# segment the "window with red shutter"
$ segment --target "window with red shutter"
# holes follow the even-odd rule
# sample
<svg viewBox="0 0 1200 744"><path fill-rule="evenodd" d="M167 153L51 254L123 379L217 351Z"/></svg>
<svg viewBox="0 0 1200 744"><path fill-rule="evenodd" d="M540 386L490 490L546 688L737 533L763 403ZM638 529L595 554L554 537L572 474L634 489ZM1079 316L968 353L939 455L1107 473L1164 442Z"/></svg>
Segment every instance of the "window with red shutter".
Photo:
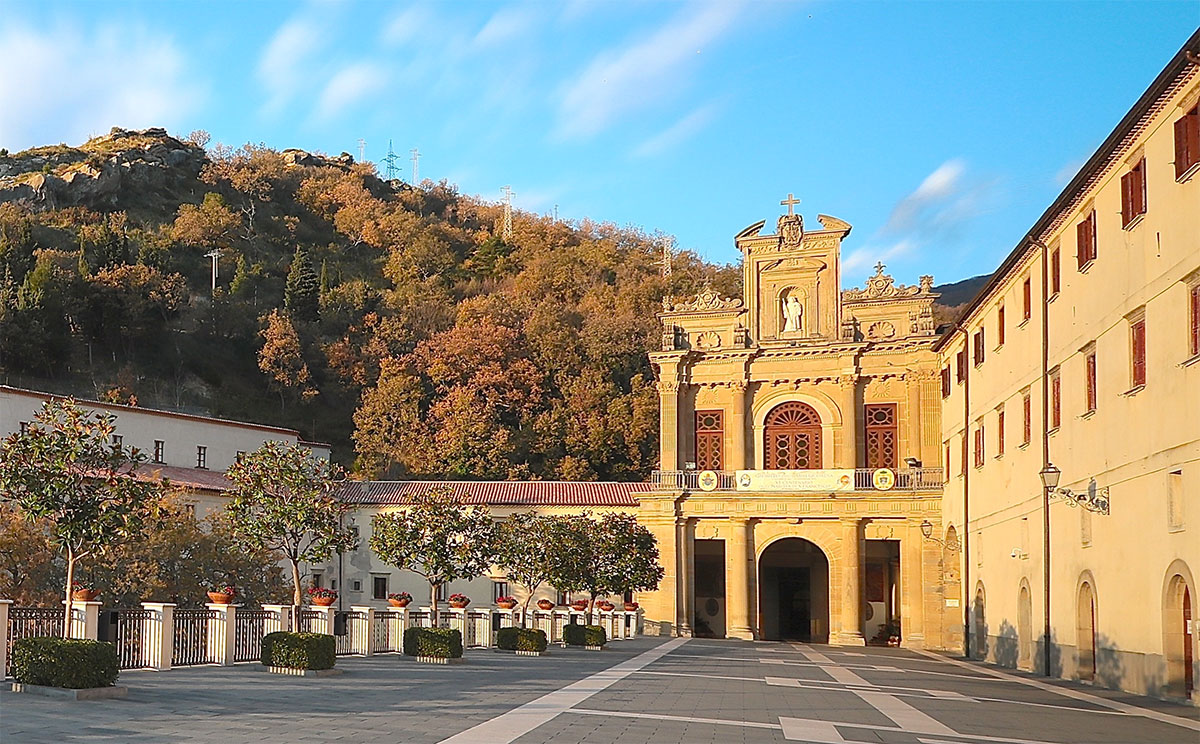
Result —
<svg viewBox="0 0 1200 744"><path fill-rule="evenodd" d="M949 366L944 366L941 371L941 381L942 397L945 398L949 397L951 390L951 371Z"/></svg>
<svg viewBox="0 0 1200 744"><path fill-rule="evenodd" d="M723 470L723 410L701 410L695 412L695 457L697 470Z"/></svg>
<svg viewBox="0 0 1200 744"><path fill-rule="evenodd" d="M1176 179L1182 178L1193 166L1200 162L1200 105L1193 108L1174 123L1175 149L1175 171Z"/></svg>
<svg viewBox="0 0 1200 744"><path fill-rule="evenodd" d="M961 451L960 474L965 474L969 456L968 449L968 435L967 431L964 431L961 438Z"/></svg>
<svg viewBox="0 0 1200 744"><path fill-rule="evenodd" d="M1096 213L1094 208L1081 223L1077 224L1077 256L1078 268L1081 270L1096 258Z"/></svg>
<svg viewBox="0 0 1200 744"><path fill-rule="evenodd" d="M945 452L944 456L945 458L943 466L944 478L944 482L948 482L951 469L951 448L948 442L945 446Z"/></svg>
<svg viewBox="0 0 1200 744"><path fill-rule="evenodd" d="M974 348L973 361L976 367L980 365L984 362L984 330L980 328L974 335L973 340Z"/></svg>
<svg viewBox="0 0 1200 744"><path fill-rule="evenodd" d="M997 455L1002 456L1005 452L1005 413L1002 406L997 412Z"/></svg>
<svg viewBox="0 0 1200 744"><path fill-rule="evenodd" d="M1059 374L1056 370L1051 376L1050 383L1051 407L1051 419L1050 423L1052 429L1058 429L1061 424L1061 382Z"/></svg>
<svg viewBox="0 0 1200 744"><path fill-rule="evenodd" d="M1128 172L1121 177L1122 201L1122 227L1128 227L1133 220L1145 212L1145 159L1143 158Z"/></svg>
<svg viewBox="0 0 1200 744"><path fill-rule="evenodd" d="M975 430L974 453L974 463L975 467L982 467L984 463L984 437L985 435L984 428L980 423Z"/></svg>
<svg viewBox="0 0 1200 744"><path fill-rule="evenodd" d="M1056 247L1051 253L1050 262L1050 287L1052 295L1056 295L1060 292L1061 286L1061 257L1059 248Z"/></svg>
<svg viewBox="0 0 1200 744"><path fill-rule="evenodd" d="M1087 354L1085 360L1086 379L1085 383L1086 407L1086 412L1093 412L1097 409L1096 366L1096 355L1094 351Z"/></svg>
<svg viewBox="0 0 1200 744"><path fill-rule="evenodd" d="M997 342L1001 347L1005 342L1005 308L1003 304L998 307L997 318L997 329L998 337Z"/></svg>
<svg viewBox="0 0 1200 744"><path fill-rule="evenodd" d="M960 383L965 380L967 367L966 358L967 351L963 350L956 353L956 380Z"/></svg>
<svg viewBox="0 0 1200 744"><path fill-rule="evenodd" d="M1032 313L1032 301L1031 278L1026 277L1023 282L1022 290L1023 316L1023 320L1030 320Z"/></svg>
<svg viewBox="0 0 1200 744"><path fill-rule="evenodd" d="M1032 420L1031 395L1026 392L1023 396L1022 406L1023 420L1022 443L1027 445L1031 442Z"/></svg>
<svg viewBox="0 0 1200 744"><path fill-rule="evenodd" d="M1138 387L1146 384L1146 354L1145 319L1140 319L1133 322L1130 327L1131 337L1131 382L1133 387Z"/></svg>
<svg viewBox="0 0 1200 744"><path fill-rule="evenodd" d="M871 469L882 468L896 468L898 464L898 426L896 404L892 403L868 404L864 406L866 445L866 466Z"/></svg>
<svg viewBox="0 0 1200 744"><path fill-rule="evenodd" d="M1200 354L1200 283L1191 287L1190 292L1190 351L1193 356Z"/></svg>

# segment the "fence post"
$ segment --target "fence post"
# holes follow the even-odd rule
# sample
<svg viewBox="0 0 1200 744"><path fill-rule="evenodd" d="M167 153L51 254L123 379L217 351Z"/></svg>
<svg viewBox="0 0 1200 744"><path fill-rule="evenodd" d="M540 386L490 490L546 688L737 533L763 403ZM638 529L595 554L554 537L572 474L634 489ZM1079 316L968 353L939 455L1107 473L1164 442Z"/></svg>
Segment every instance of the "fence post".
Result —
<svg viewBox="0 0 1200 744"><path fill-rule="evenodd" d="M374 654L373 643L373 633L375 608L370 606L352 606L351 610L355 613L349 617L350 626L348 630L351 636L351 649L352 653L370 656Z"/></svg>
<svg viewBox="0 0 1200 744"><path fill-rule="evenodd" d="M290 630L291 626L290 619L291 605L267 604L262 605L263 610L273 614L269 617L264 619L264 636L269 633Z"/></svg>
<svg viewBox="0 0 1200 744"><path fill-rule="evenodd" d="M9 625L9 610L14 601L7 599L0 599L0 632L5 642L0 642L0 680L5 678L8 667L8 644L6 639L10 638L12 634Z"/></svg>
<svg viewBox="0 0 1200 744"><path fill-rule="evenodd" d="M328 635L333 635L333 625L336 608L329 606L317 606L315 605L308 608L316 613L310 627L310 632Z"/></svg>
<svg viewBox="0 0 1200 744"><path fill-rule="evenodd" d="M405 632L409 626L409 612L407 607L402 608L392 608L390 612L388 637L389 639L389 651L400 653L403 649L403 637Z"/></svg>
<svg viewBox="0 0 1200 744"><path fill-rule="evenodd" d="M234 664L236 614L236 608L241 605L208 603L206 607L216 613L209 619L207 631L207 644L209 659L211 663L228 666Z"/></svg>
<svg viewBox="0 0 1200 744"><path fill-rule="evenodd" d="M72 610L70 620L69 637L75 639L98 640L99 611L103 602L97 601L85 601L71 600ZM62 603L66 605L66 599Z"/></svg>
<svg viewBox="0 0 1200 744"><path fill-rule="evenodd" d="M146 668L162 671L171 669L172 665L174 640L174 610L176 605L172 603L143 602L141 607L153 614L146 618L142 626L142 656Z"/></svg>

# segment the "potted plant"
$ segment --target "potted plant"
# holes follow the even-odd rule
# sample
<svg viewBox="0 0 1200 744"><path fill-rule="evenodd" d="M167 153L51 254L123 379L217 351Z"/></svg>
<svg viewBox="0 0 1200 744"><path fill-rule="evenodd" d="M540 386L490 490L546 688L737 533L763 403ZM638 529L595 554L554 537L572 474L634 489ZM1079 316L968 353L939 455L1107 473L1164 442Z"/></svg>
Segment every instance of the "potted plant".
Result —
<svg viewBox="0 0 1200 744"><path fill-rule="evenodd" d="M607 600L604 600L599 603L599 606L602 611L609 612L615 609L615 605L611 602Z"/></svg>
<svg viewBox="0 0 1200 744"><path fill-rule="evenodd" d="M92 601L96 599L100 593L90 581L84 580L76 580L72 582L72 599L78 601Z"/></svg>
<svg viewBox="0 0 1200 744"><path fill-rule="evenodd" d="M408 606L412 600L412 596L406 592L401 592L397 593L390 593L388 596L388 601L391 606L401 608Z"/></svg>
<svg viewBox="0 0 1200 744"><path fill-rule="evenodd" d="M236 590L234 586L230 584L209 584L207 591L207 595L211 603L224 605L230 603L236 595Z"/></svg>
<svg viewBox="0 0 1200 744"><path fill-rule="evenodd" d="M459 593L451 594L448 600L450 607L459 609L466 608L471 602L470 598L463 594Z"/></svg>
<svg viewBox="0 0 1200 744"><path fill-rule="evenodd" d="M510 610L515 608L517 604L517 600L511 596L501 596L496 599L496 605L503 609Z"/></svg>
<svg viewBox="0 0 1200 744"><path fill-rule="evenodd" d="M322 587L311 587L308 591L308 596L313 604L327 607L333 605L337 600L338 596L338 592L334 590Z"/></svg>
<svg viewBox="0 0 1200 744"><path fill-rule="evenodd" d="M544 611L548 611L554 609L554 603L547 599L540 599L537 603L538 608Z"/></svg>
<svg viewBox="0 0 1200 744"><path fill-rule="evenodd" d="M587 609L588 600L584 599L578 599L571 602L570 606L577 611L582 611Z"/></svg>
<svg viewBox="0 0 1200 744"><path fill-rule="evenodd" d="M628 612L636 611L639 607L639 603L630 601L632 602L624 602L624 610Z"/></svg>

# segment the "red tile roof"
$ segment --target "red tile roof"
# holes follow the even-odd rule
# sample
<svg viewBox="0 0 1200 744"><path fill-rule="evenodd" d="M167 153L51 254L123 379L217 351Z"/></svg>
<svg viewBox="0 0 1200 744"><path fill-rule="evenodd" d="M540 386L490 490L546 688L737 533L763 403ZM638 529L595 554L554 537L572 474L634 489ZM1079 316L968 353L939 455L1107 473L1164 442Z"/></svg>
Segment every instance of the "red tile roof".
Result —
<svg viewBox="0 0 1200 744"><path fill-rule="evenodd" d="M369 505L402 505L410 503L413 496L424 493L436 486L448 487L467 505L508 506L615 506L635 507L639 504L637 494L651 491L650 483L614 482L510 481L370 481L356 484L358 488L349 487L344 498L351 503Z"/></svg>
<svg viewBox="0 0 1200 744"><path fill-rule="evenodd" d="M146 463L140 466L136 472L139 477L150 479L166 478L172 485L198 490L217 491L226 491L232 489L232 484L226 477L223 471Z"/></svg>

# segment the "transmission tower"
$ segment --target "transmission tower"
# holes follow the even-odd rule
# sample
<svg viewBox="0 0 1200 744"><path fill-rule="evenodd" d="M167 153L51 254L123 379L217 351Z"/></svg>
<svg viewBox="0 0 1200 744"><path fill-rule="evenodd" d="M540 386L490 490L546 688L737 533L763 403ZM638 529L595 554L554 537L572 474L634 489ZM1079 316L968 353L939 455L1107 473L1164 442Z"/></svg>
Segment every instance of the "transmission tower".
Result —
<svg viewBox="0 0 1200 744"><path fill-rule="evenodd" d="M358 145L359 155L358 163L364 162L366 141L362 137L357 140Z"/></svg>
<svg viewBox="0 0 1200 744"><path fill-rule="evenodd" d="M512 239L512 199L513 193L510 186L507 185L501 189L505 196L505 204L503 218L503 223L502 236L505 241Z"/></svg>
<svg viewBox="0 0 1200 744"><path fill-rule="evenodd" d="M416 187L419 183L419 162L420 154L418 148L413 148L411 151L412 173L412 185Z"/></svg>
<svg viewBox="0 0 1200 744"><path fill-rule="evenodd" d="M661 264L662 277L667 278L672 275L672 256L674 244L674 238L667 236L661 236L660 239L662 249Z"/></svg>
<svg viewBox="0 0 1200 744"><path fill-rule="evenodd" d="M400 168L396 168L396 151L391 149L391 141L389 138L388 143L388 157L383 158L383 162L388 166L385 171L389 181L396 178L396 174Z"/></svg>

